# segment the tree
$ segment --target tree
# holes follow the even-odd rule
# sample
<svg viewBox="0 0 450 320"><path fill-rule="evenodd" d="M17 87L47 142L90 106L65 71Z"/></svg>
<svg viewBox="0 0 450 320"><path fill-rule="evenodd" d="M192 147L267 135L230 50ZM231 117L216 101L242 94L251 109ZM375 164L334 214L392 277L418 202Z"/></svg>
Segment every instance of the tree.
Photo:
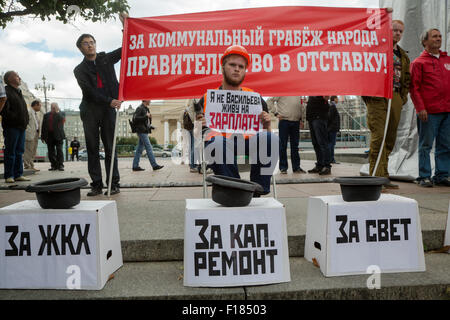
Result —
<svg viewBox="0 0 450 320"><path fill-rule="evenodd" d="M127 12L130 7L126 0L114 0L110 1L100 0L81 0L77 1L71 0L45 0L47 1L37 0L33 1L29 0L0 0L0 27L4 29L9 21L10 23L15 17L28 16L32 16L39 17L42 21L49 20L54 17L64 23L68 23L70 19L79 16L86 20L90 20L94 22L107 20L115 16L121 12Z"/></svg>

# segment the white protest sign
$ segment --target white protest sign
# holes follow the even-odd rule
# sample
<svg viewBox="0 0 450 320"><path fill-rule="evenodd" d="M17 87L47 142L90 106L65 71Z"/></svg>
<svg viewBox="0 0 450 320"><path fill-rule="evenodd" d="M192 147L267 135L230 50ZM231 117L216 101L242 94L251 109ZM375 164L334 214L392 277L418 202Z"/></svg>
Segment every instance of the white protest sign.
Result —
<svg viewBox="0 0 450 320"><path fill-rule="evenodd" d="M357 202L344 202L341 196L310 197L308 211L307 234L305 244L305 258L310 261L315 258L326 276L365 274L369 266L378 266L382 273L425 271L425 265L421 230L417 204L415 200L393 195L382 195L379 201Z"/></svg>
<svg viewBox="0 0 450 320"><path fill-rule="evenodd" d="M207 93L205 115L207 127L212 130L224 133L245 134L255 134L263 130L261 120L262 106L261 97L258 93L243 91L217 90L208 90Z"/></svg>
<svg viewBox="0 0 450 320"><path fill-rule="evenodd" d="M213 287L222 287L276 283L290 281L285 212L283 205L271 197L263 199L254 199L249 206L240 208L221 207L210 199L187 199L185 223L184 256L184 286Z"/></svg>
<svg viewBox="0 0 450 320"><path fill-rule="evenodd" d="M2 257L0 261L0 283L7 286L11 285L18 288L24 288L65 286L67 279L67 267L73 265L83 266L82 282L87 286L97 286L96 261L96 217L88 214L80 214L75 216L62 213L49 215L35 214L0 215L0 253Z"/></svg>
<svg viewBox="0 0 450 320"><path fill-rule="evenodd" d="M101 289L109 276L122 265L122 257L116 207L115 201L85 201L71 209L42 209L36 201L26 200L0 209L0 288L19 289Z"/></svg>

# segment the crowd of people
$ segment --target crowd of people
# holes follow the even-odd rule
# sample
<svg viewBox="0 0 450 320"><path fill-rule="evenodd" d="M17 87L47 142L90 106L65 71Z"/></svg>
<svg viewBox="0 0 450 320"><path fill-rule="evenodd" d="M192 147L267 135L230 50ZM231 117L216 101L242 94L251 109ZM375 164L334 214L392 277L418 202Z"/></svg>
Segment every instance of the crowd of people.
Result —
<svg viewBox="0 0 450 320"><path fill-rule="evenodd" d="M229 158L229 154L237 155L239 151L245 156L252 158L250 180L260 184L264 191L254 196L264 195L270 193L270 180L279 159L280 173L287 174L289 168L287 150L290 145L292 173L307 173L301 164L299 149L300 130L308 123L312 142L316 156L316 165L307 172L322 175L331 175L332 164L337 164L334 153L337 135L340 129L340 117L336 107L339 101L337 96L309 96L306 106L306 118L302 119L303 104L299 96L269 98L267 104L261 96L262 110L260 115L263 131L256 134L232 135L208 130L205 117L206 95L197 100L191 99L183 117L184 126L189 135L189 166L191 172L201 172L202 155L205 155L206 168L218 175L240 178L236 157ZM371 134L369 162L371 175L389 178L388 164L390 154L394 148L401 112L410 95L416 109L419 135L419 171L418 184L423 187L449 186L450 156L450 57L441 50L442 38L440 31L436 29L427 30L422 36L423 54L411 63L407 52L399 46L405 27L403 21L393 20L393 53L394 59L393 96L390 108L388 99L377 97L362 97L368 109L368 124ZM118 98L119 85L114 68L121 58L122 47L108 53L98 53L94 36L90 34L82 34L75 43L85 59L73 70L82 93L80 116L83 126L88 158L88 170L91 180L91 189L86 195L93 196L101 195L104 187L100 162L99 149L101 138L105 151L106 186L111 181L111 196L120 192L120 177L116 155L112 155L114 131L117 113L122 103ZM34 159L39 138L47 144L51 170L64 171L62 145L65 138L64 129L65 116L56 103L51 103L51 110L42 117L40 100L33 101L29 109L20 90L21 79L17 72L7 71L3 78L6 85L0 84L0 108L5 145L4 176L6 183L31 180L23 175L23 168L38 171L34 166ZM217 89L254 92L242 85L251 62L251 56L243 46L233 45L226 49L221 58L223 80ZM133 116L133 130L139 139L132 165L132 171L144 171L139 165L142 152L145 148L153 171L164 168L156 162L148 136L152 129L151 120L150 101L144 99ZM80 144L75 137L70 144L72 159L77 158ZM272 115L278 119L278 136L272 134L271 123ZM433 176L430 163L430 152L435 142L435 168ZM384 188L399 188L389 180ZM128 15L120 14L121 23ZM270 161L261 158L261 154L268 156ZM257 148L252 151L251 144L256 143ZM244 146L242 150L237 150L240 143ZM205 154L203 149L211 151Z"/></svg>
<svg viewBox="0 0 450 320"><path fill-rule="evenodd" d="M34 165L39 138L47 145L49 160L51 164L50 170L55 170L64 171L64 158L62 145L65 138L64 127L65 118L64 113L60 111L57 103L51 103L51 111L43 115L41 111L42 104L40 100L35 100L31 102L30 108L28 108L20 88L21 83L21 79L18 73L14 71L7 71L3 78L6 85L5 87L1 81L0 90L0 95L3 95L2 102L0 106L4 139L4 177L6 183L13 183L19 181L30 181L30 179L24 176L24 169L31 170L35 172L39 171Z"/></svg>

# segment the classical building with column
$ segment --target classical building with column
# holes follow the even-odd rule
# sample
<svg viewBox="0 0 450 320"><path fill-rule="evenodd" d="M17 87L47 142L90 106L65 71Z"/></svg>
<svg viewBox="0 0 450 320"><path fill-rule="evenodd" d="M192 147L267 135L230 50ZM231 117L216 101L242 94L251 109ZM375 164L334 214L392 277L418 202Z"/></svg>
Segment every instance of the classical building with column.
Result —
<svg viewBox="0 0 450 320"><path fill-rule="evenodd" d="M182 114L187 105L188 99L184 100L157 101L151 102L150 109L152 116L152 125L157 129L151 132L151 137L155 138L158 144L167 146L168 145L177 145L177 128L182 129L181 122ZM66 117L65 130L67 138L71 140L75 135L78 139L84 148L85 145L83 126L80 118L79 111L66 111ZM136 108L133 108L130 104L128 107L122 108L119 114L119 118L117 132L117 137L131 137L137 135L132 132L129 123Z"/></svg>
<svg viewBox="0 0 450 320"><path fill-rule="evenodd" d="M151 101L150 109L152 116L152 125L157 128L152 132L151 137L154 137L160 145L177 145L177 128L182 129L181 119L182 121L182 115L188 103L188 99L184 99L180 100Z"/></svg>

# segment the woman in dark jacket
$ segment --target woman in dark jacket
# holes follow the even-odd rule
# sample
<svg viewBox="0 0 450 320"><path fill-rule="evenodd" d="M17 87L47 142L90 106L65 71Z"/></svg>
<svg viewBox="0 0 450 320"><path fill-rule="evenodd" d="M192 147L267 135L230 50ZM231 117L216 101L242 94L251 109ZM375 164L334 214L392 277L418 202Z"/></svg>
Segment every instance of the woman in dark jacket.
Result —
<svg viewBox="0 0 450 320"><path fill-rule="evenodd" d="M133 122L136 132L138 136L139 140L134 156L132 170L135 171L141 171L146 170L140 167L139 166L140 157L144 148L146 149L147 155L148 158L152 167L155 171L164 167L159 165L158 165L153 154L153 150L149 140L148 134L150 133L151 129L151 114L149 108L150 104L150 100L143 100L141 105L137 108L133 117Z"/></svg>

